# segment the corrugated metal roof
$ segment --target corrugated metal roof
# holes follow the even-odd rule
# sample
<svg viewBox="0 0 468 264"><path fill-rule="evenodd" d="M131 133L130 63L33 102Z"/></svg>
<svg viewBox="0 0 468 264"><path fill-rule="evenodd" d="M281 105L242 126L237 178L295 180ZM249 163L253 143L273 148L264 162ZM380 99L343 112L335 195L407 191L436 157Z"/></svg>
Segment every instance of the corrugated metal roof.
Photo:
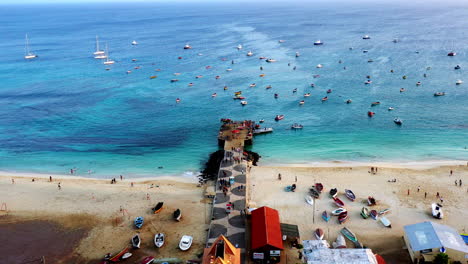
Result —
<svg viewBox="0 0 468 264"><path fill-rule="evenodd" d="M279 214L277 210L265 206L252 211L251 216L251 243L252 249L260 248L268 245L275 248L279 249L283 249L283 244L280 225Z"/></svg>

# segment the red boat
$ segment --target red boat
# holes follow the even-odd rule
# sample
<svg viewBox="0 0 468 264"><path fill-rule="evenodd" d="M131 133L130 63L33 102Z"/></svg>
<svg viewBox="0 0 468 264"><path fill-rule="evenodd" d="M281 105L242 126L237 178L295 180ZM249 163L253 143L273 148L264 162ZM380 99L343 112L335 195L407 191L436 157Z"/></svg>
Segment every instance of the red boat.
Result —
<svg viewBox="0 0 468 264"><path fill-rule="evenodd" d="M114 256L110 258L109 257L109 261L114 262L118 262L131 256L131 253L129 253L129 248L127 247L120 252ZM127 257L124 257L125 256Z"/></svg>
<svg viewBox="0 0 468 264"><path fill-rule="evenodd" d="M320 100L323 102L328 100L328 97L327 96L323 98Z"/></svg>
<svg viewBox="0 0 468 264"><path fill-rule="evenodd" d="M323 190L323 184L319 183L317 183L315 184L315 188L320 194Z"/></svg>
<svg viewBox="0 0 468 264"><path fill-rule="evenodd" d="M375 199L371 196L369 196L368 199L368 205L371 206L376 205L376 203Z"/></svg>
<svg viewBox="0 0 468 264"><path fill-rule="evenodd" d="M145 257L142 261L141 264L149 264L154 263L152 262L156 259L155 258L151 256L147 256L149 257Z"/></svg>
<svg viewBox="0 0 468 264"><path fill-rule="evenodd" d="M373 117L375 114L375 112L368 111L367 115L369 116L367 117Z"/></svg>
<svg viewBox="0 0 468 264"><path fill-rule="evenodd" d="M333 198L333 199L335 203L338 207L344 207L344 202L339 199L340 198L334 197Z"/></svg>
<svg viewBox="0 0 468 264"><path fill-rule="evenodd" d="M348 219L348 213L346 212L341 213L338 217L338 222L341 224L347 221Z"/></svg>
<svg viewBox="0 0 468 264"><path fill-rule="evenodd" d="M371 210L370 215L374 220L377 220L378 214L379 213L375 210Z"/></svg>
<svg viewBox="0 0 468 264"><path fill-rule="evenodd" d="M277 115L275 118L276 122L277 121L284 119L284 115Z"/></svg>

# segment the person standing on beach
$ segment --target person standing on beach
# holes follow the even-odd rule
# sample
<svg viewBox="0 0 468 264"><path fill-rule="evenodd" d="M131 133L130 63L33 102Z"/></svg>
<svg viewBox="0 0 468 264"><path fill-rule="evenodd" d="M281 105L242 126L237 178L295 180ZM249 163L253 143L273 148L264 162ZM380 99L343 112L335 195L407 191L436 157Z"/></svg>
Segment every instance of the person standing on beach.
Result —
<svg viewBox="0 0 468 264"><path fill-rule="evenodd" d="M461 188L462 184L462 179L459 179L459 185Z"/></svg>
<svg viewBox="0 0 468 264"><path fill-rule="evenodd" d="M278 176L278 180L280 180L281 182L282 177L281 179L281 174L279 172Z"/></svg>
<svg viewBox="0 0 468 264"><path fill-rule="evenodd" d="M426 199L427 195L427 192L425 192L425 194L424 198Z"/></svg>
<svg viewBox="0 0 468 264"><path fill-rule="evenodd" d="M410 193L410 189L407 190L407 194L409 197Z"/></svg>
<svg viewBox="0 0 468 264"><path fill-rule="evenodd" d="M49 176L49 182L52 182L52 176Z"/></svg>
<svg viewBox="0 0 468 264"><path fill-rule="evenodd" d="M59 182L58 185L58 189L60 192L61 188L61 182Z"/></svg>
<svg viewBox="0 0 468 264"><path fill-rule="evenodd" d="M455 186L458 186L458 182L459 181L455 180Z"/></svg>
<svg viewBox="0 0 468 264"><path fill-rule="evenodd" d="M297 176L295 176L295 182L297 182Z"/></svg>
<svg viewBox="0 0 468 264"><path fill-rule="evenodd" d="M12 180L12 184L15 184L15 181L12 177L11 182Z"/></svg>
<svg viewBox="0 0 468 264"><path fill-rule="evenodd" d="M122 181L123 180L123 176L121 174L120 176L120 180Z"/></svg>
<svg viewBox="0 0 468 264"><path fill-rule="evenodd" d="M453 174L453 170L450 170L450 176L454 175Z"/></svg>
<svg viewBox="0 0 468 264"><path fill-rule="evenodd" d="M417 192L421 191L420 190L420 186L417 187Z"/></svg>

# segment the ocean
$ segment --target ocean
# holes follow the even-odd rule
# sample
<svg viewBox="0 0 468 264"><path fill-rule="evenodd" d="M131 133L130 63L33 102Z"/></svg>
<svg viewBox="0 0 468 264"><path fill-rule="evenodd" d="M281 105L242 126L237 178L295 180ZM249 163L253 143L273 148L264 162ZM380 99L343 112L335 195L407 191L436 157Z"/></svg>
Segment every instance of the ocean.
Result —
<svg viewBox="0 0 468 264"><path fill-rule="evenodd" d="M217 136L221 118L265 120L264 127L273 127L275 133L257 136L251 149L263 156L261 164L345 161L368 162L419 162L439 160L468 160L468 80L467 74L468 6L463 4L446 5L374 4L298 3L266 4L178 3L1 5L0 80L0 171L67 174L73 167L78 175L101 178L116 177L121 174L131 178L164 175L193 175L199 171L210 153L218 149ZM103 49L107 43L110 57L117 63L107 66L93 57L96 34ZM40 57L25 61L25 33L29 35L30 49ZM249 104L243 107L233 97L235 91L242 91ZM301 123L305 128L296 131L289 129L293 123ZM276 59L274 64L259 60L259 56ZM392 122L395 116L404 120L401 127ZM285 119L275 123L274 116L284 113ZM372 84L364 85L367 75L371 76ZM445 92L446 96L434 97L434 92ZM457 56L447 57L449 51L457 51ZM325 43L321 46L312 45L318 39ZM382 102L377 107L369 106L374 101ZM188 42L193 48L189 50L182 49ZM371 119L367 115L368 110L376 113ZM454 85L459 78L467 84ZM329 100L322 103L321 98L328 95ZM236 50L238 44L244 45L242 50ZM251 50L255 56L245 56ZM134 39L140 44L130 45ZM369 40L361 39L367 33ZM453 69L458 63L462 69Z"/></svg>

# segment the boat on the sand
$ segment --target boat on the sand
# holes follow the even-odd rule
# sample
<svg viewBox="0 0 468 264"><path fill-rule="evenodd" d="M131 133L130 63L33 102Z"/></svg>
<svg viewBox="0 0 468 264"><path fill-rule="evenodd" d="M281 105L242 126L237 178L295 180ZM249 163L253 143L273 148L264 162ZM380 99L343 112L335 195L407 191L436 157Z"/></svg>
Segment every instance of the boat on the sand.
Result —
<svg viewBox="0 0 468 264"><path fill-rule="evenodd" d="M157 233L159 234L155 234L154 239L154 243L157 248L161 248L164 244L165 240L165 236L164 233Z"/></svg>
<svg viewBox="0 0 468 264"><path fill-rule="evenodd" d="M345 189L345 195L350 201L354 201L356 198L355 194L350 190L349 189Z"/></svg>
<svg viewBox="0 0 468 264"><path fill-rule="evenodd" d="M125 248L115 255L111 257L110 254L110 253L105 256L104 260L107 260L111 262L119 262L122 260L130 258L133 255L129 252L129 248L127 247Z"/></svg>
<svg viewBox="0 0 468 264"><path fill-rule="evenodd" d="M344 207L344 202L339 199L340 198L334 197L333 196L334 203L339 207Z"/></svg>
<svg viewBox="0 0 468 264"><path fill-rule="evenodd" d="M322 183L315 183L315 188L320 194L323 190L323 188L324 188Z"/></svg>
<svg viewBox="0 0 468 264"><path fill-rule="evenodd" d="M369 215L375 220L377 220L378 216L378 212L375 210L371 210Z"/></svg>
<svg viewBox="0 0 468 264"><path fill-rule="evenodd" d="M380 220L385 227L391 228L391 223L389 219L384 216L380 217Z"/></svg>
<svg viewBox="0 0 468 264"><path fill-rule="evenodd" d="M342 213L338 216L338 221L341 225L342 224L348 220L348 212L346 211Z"/></svg>
<svg viewBox="0 0 468 264"><path fill-rule="evenodd" d="M317 199L318 197L319 199L320 193L313 187L309 189L309 192L311 196Z"/></svg>
<svg viewBox="0 0 468 264"><path fill-rule="evenodd" d="M193 239L193 237L188 235L184 235L181 239L179 244L179 248L183 251L184 251L188 250L191 246Z"/></svg>
<svg viewBox="0 0 468 264"><path fill-rule="evenodd" d="M144 222L144 218L141 216L139 216L135 218L134 223L135 227L138 227L136 228L141 229Z"/></svg>
<svg viewBox="0 0 468 264"><path fill-rule="evenodd" d="M131 241L133 248L140 248L141 243L141 239L139 235L140 234L136 234L132 237Z"/></svg>
<svg viewBox="0 0 468 264"><path fill-rule="evenodd" d="M358 239L356 235L349 229L346 227L345 227L341 229L341 234L346 238L355 244L358 243Z"/></svg>
<svg viewBox="0 0 468 264"><path fill-rule="evenodd" d="M373 206L376 205L376 201L374 197L370 196L369 196L367 200L367 202L369 206Z"/></svg>
<svg viewBox="0 0 468 264"><path fill-rule="evenodd" d="M361 211L360 215L365 219L367 219L369 216L369 209L367 207L363 207L361 210Z"/></svg>
<svg viewBox="0 0 468 264"><path fill-rule="evenodd" d="M141 264L150 264L154 262L155 258L152 256L148 256L144 258L141 262Z"/></svg>
<svg viewBox="0 0 468 264"><path fill-rule="evenodd" d="M378 215L383 215L388 213L392 210L388 208L385 209L378 212L380 214Z"/></svg>
<svg viewBox="0 0 468 264"><path fill-rule="evenodd" d="M181 211L180 209L176 209L173 213L173 216L174 220L179 221L180 221L181 217L182 216Z"/></svg>
<svg viewBox="0 0 468 264"><path fill-rule="evenodd" d="M434 218L438 219L442 219L444 215L443 214L442 207L443 206L437 203L432 203L431 207L432 209L432 214Z"/></svg>
<svg viewBox="0 0 468 264"><path fill-rule="evenodd" d="M338 192L337 188L334 188L330 189L329 193L332 198L336 197L336 196Z"/></svg>
<svg viewBox="0 0 468 264"><path fill-rule="evenodd" d="M348 247L346 245L346 242L344 236L342 234L338 234L338 236L335 242L332 243L332 245L334 249L344 248Z"/></svg>
<svg viewBox="0 0 468 264"><path fill-rule="evenodd" d="M344 212L348 212L347 211L345 208L339 207L341 208L336 209L331 212L333 216L334 215L337 216Z"/></svg>
<svg viewBox="0 0 468 264"><path fill-rule="evenodd" d="M306 202L311 205L315 204L314 203L314 200L313 199L310 195L306 195L305 198Z"/></svg>
<svg viewBox="0 0 468 264"><path fill-rule="evenodd" d="M323 240L324 236L324 232L323 229L319 228L317 228L314 233L316 238L319 240Z"/></svg>
<svg viewBox="0 0 468 264"><path fill-rule="evenodd" d="M331 217L326 210L324 212L323 210L322 217L327 223L329 221Z"/></svg>
<svg viewBox="0 0 468 264"><path fill-rule="evenodd" d="M163 206L164 202L158 202L158 204L153 208L152 209L153 213L156 214L160 212L163 208Z"/></svg>

